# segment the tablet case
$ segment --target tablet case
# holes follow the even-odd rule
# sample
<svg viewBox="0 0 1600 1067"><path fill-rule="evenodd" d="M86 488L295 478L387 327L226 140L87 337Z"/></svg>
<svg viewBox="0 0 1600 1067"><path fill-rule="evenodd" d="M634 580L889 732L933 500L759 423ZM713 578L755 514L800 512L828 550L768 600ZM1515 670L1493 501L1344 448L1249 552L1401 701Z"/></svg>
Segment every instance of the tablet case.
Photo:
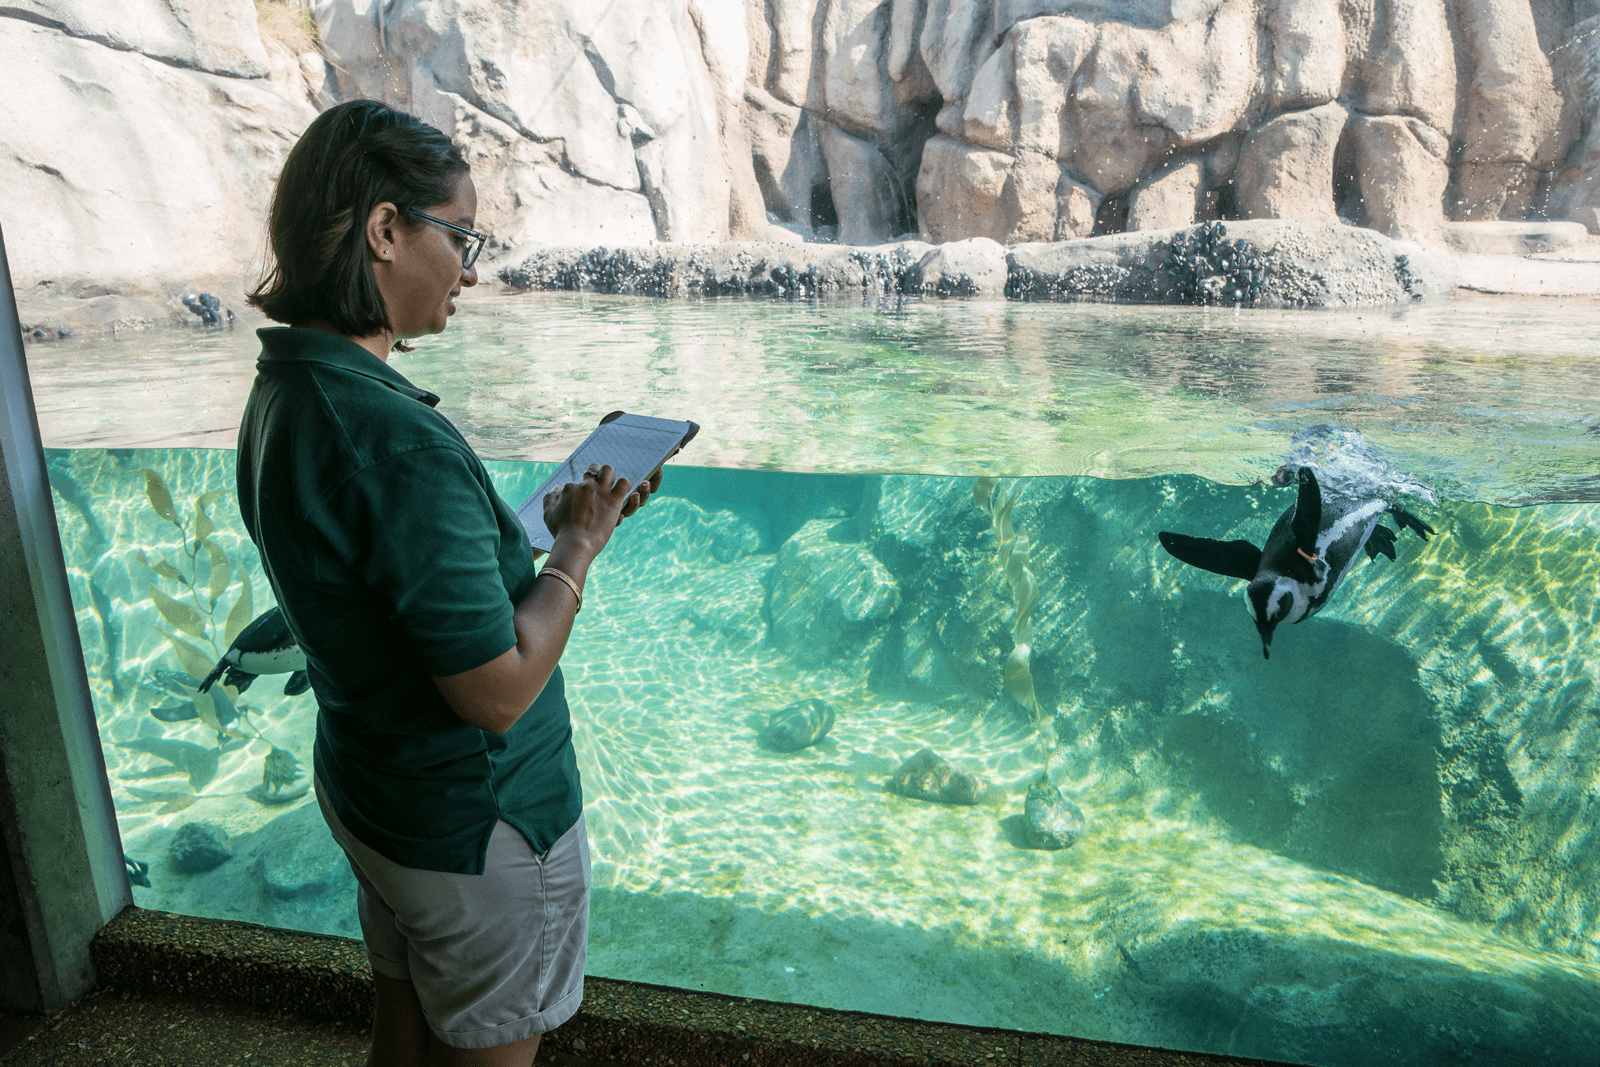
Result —
<svg viewBox="0 0 1600 1067"><path fill-rule="evenodd" d="M554 537L545 525L543 503L545 496L567 483L580 481L588 465L611 464L619 478L626 478L633 487L650 476L674 451L687 445L699 431L695 422L670 420L615 411L604 416L594 431L520 507L517 514L534 549L547 552L553 547Z"/></svg>

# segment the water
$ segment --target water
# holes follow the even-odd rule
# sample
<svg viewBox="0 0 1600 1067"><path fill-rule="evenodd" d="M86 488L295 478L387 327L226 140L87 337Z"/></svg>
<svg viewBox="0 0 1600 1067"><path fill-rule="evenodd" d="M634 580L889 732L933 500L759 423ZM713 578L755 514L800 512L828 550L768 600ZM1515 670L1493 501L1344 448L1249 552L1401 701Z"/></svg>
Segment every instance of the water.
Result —
<svg viewBox="0 0 1600 1067"><path fill-rule="evenodd" d="M643 513L624 524L592 572L584 612L564 660L595 860L591 973L819 1005L1320 1064L1584 1062L1600 1035L1600 705L1595 688L1599 505L1583 499L1594 470L1584 371L1560 327L1522 331L1554 349L1549 360L1502 349L1375 366L1391 340L1342 340L1321 316L1252 320L1139 309L942 305L900 311L751 304L711 307L565 298L495 305L453 346L418 349L406 371L436 389L484 453L555 457L615 405L698 418L707 428ZM247 580L252 614L271 600L229 495L208 500L220 559L183 549L202 493L232 490L232 454L224 449L70 447L49 452L70 576L126 851L152 866L140 905L357 936L349 879L298 782L264 791L263 759L274 746L309 764L315 705L263 677L238 699L240 739L150 714L183 702L154 681L186 666L166 631L214 656ZM1267 663L1234 582L1177 564L1156 545L1157 529L1259 541L1294 493L1251 480L1303 459L1400 497L1439 533L1426 543L1403 531L1396 561L1361 562L1319 617L1279 632ZM885 781L923 746L989 783L983 803L958 807L895 796ZM1085 813L1084 837L1062 852L1025 848L1022 794L1041 770ZM838 721L819 745L782 755L755 744L769 712L810 697L832 703ZM69 402L73 351L34 348L35 384L51 444L92 406ZM166 856L184 822L217 824L236 854L209 874L181 875ZM513 503L540 484L549 463L497 460L490 471ZM201 436L219 388L161 417L161 434ZM1345 404L1315 403L1314 367L1369 379ZM147 468L170 487L184 534L147 500ZM1382 329L1446 334L1443 321L1400 318ZM196 609L160 613L152 585ZM514 416L538 405L551 413L531 430ZM135 444L114 424L99 444ZM206 355L233 374L238 356ZM1563 390L1510 388L1561 379Z"/></svg>
<svg viewBox="0 0 1600 1067"><path fill-rule="evenodd" d="M618 407L699 421L705 426L686 461L717 467L824 472L896 472L953 475L1143 477L1179 472L1240 485L1281 464L1286 440L1308 423L1333 422L1361 432L1396 461L1460 498L1512 504L1600 496L1600 367L1591 356L1597 301L1459 301L1402 308L1310 313L1081 304L912 302L891 306L728 300L691 303L572 294L497 297L473 293L447 332L394 359L396 367L433 390L485 459L560 461L605 413ZM251 329L226 334L178 331L32 347L28 355L45 444L59 447L232 447L258 349Z"/></svg>

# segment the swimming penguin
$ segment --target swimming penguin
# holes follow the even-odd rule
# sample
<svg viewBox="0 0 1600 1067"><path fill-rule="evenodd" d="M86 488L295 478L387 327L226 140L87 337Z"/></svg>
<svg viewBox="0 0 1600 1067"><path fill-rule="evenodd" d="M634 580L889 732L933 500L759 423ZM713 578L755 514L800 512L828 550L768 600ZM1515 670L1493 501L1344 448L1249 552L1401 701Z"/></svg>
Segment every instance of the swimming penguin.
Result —
<svg viewBox="0 0 1600 1067"><path fill-rule="evenodd" d="M1270 531L1264 550L1243 539L1226 542L1162 531L1157 535L1163 547L1178 560L1205 570L1248 581L1247 602L1262 640L1263 658L1269 658L1273 630L1283 622L1297 623L1315 614L1324 606L1361 550L1372 560L1381 552L1394 561L1396 533L1378 522L1385 512L1393 514L1398 525L1414 532L1425 541L1434 529L1404 509L1380 499L1354 500L1335 498L1325 504L1314 472L1302 466L1297 473L1298 501L1284 512Z"/></svg>
<svg viewBox="0 0 1600 1067"><path fill-rule="evenodd" d="M259 616L244 628L198 687L200 692L207 692L217 680L225 675L224 682L242 692L261 674L291 674L283 691L288 695L296 695L309 687L305 657L295 640L279 607L275 606Z"/></svg>

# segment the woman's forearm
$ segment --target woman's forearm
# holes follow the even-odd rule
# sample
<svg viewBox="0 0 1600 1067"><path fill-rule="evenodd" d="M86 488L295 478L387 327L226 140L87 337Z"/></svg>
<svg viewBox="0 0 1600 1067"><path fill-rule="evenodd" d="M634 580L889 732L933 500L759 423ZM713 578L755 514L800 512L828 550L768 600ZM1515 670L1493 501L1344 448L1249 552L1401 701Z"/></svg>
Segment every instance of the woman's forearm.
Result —
<svg viewBox="0 0 1600 1067"><path fill-rule="evenodd" d="M578 610L578 600L572 588L555 576L539 577L513 611L516 645L494 660L461 674L433 679L457 717L475 727L501 735L511 729L548 683L564 651ZM544 566L564 572L582 591L593 554L575 539L559 537Z"/></svg>
<svg viewBox="0 0 1600 1067"><path fill-rule="evenodd" d="M638 509L660 483L660 469L630 494L628 481L616 479L612 467L606 465L588 470L579 483L569 483L545 499L546 523L557 532L543 569L560 571L571 583L559 577L541 575L513 610L516 645L488 663L454 676L433 678L454 713L468 724L500 735L511 729L536 699L553 674L566 645L579 607L589 566L604 547L620 520Z"/></svg>

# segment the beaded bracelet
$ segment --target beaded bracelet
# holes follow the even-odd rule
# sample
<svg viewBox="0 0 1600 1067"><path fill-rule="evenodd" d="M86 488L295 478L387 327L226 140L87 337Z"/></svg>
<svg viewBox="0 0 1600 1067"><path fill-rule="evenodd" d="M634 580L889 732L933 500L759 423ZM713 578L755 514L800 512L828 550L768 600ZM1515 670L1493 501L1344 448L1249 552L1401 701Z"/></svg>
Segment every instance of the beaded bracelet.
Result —
<svg viewBox="0 0 1600 1067"><path fill-rule="evenodd" d="M570 588L577 600L577 608L575 614L581 612L583 600L581 591L577 583L571 576L560 570L550 566L546 566L538 572L539 577L548 575L558 578Z"/></svg>

